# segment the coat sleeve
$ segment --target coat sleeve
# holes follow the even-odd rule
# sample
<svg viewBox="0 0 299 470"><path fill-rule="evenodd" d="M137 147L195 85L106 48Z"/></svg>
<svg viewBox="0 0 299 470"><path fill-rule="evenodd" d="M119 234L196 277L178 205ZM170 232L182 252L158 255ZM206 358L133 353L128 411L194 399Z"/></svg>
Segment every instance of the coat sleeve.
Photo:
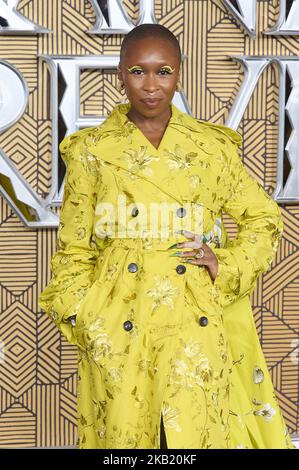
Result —
<svg viewBox="0 0 299 470"><path fill-rule="evenodd" d="M67 136L59 145L61 156L66 164L66 173L63 199L60 214L60 219L56 244L56 251L51 260L52 279L39 297L38 302L39 307L47 314L65 336L69 339L71 328L69 317L76 315L82 301L93 281L94 267L99 254L98 250L92 236L97 183L98 177L97 163L93 156L87 152L85 141L90 127Z"/></svg>
<svg viewBox="0 0 299 470"><path fill-rule="evenodd" d="M238 232L236 238L227 242L227 246L222 248L212 248L218 260L218 272L213 284L218 292L220 302L223 306L227 306L241 297L248 295L254 290L258 276L268 270L273 260L283 233L282 215L278 205L256 180L249 174L238 153L238 148L242 140L233 138L232 130L228 128L227 136L224 140L225 144L226 167L223 176L223 184L226 188L224 196L223 210L235 221L238 227Z"/></svg>

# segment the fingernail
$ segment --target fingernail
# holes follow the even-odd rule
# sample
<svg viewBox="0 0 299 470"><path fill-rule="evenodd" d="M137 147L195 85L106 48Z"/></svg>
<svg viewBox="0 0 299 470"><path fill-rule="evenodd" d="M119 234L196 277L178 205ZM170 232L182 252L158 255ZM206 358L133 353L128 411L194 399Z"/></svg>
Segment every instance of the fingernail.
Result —
<svg viewBox="0 0 299 470"><path fill-rule="evenodd" d="M177 247L177 243L174 244L167 248L167 250L174 248L175 248Z"/></svg>
<svg viewBox="0 0 299 470"><path fill-rule="evenodd" d="M168 256L180 256L181 254L182 253L178 251L178 252L173 253Z"/></svg>

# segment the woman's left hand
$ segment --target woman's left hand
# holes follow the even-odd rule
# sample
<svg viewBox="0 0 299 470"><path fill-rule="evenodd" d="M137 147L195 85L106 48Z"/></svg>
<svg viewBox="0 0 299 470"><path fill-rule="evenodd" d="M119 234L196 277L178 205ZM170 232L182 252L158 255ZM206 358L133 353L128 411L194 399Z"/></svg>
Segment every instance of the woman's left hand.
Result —
<svg viewBox="0 0 299 470"><path fill-rule="evenodd" d="M194 248L190 251L184 251L176 252L176 256L181 256L181 259L191 264L198 265L203 265L207 267L210 276L213 281L216 277L218 272L218 260L216 256L209 246L201 241L199 235L193 233L186 230L182 230L182 234L193 241L182 242L176 244L176 248ZM204 254L202 258L194 258L200 247L203 250Z"/></svg>

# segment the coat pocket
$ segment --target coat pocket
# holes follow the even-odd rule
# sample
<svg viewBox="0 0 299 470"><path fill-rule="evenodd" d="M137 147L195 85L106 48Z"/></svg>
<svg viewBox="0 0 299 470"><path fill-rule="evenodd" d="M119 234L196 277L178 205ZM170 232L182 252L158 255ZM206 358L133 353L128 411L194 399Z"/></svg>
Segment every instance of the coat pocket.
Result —
<svg viewBox="0 0 299 470"><path fill-rule="evenodd" d="M123 290L121 274L124 260L127 255L126 251L122 250L120 257L114 251L108 250L102 259L102 263L99 268L95 272L96 279L91 286L83 299L78 311L75 321L74 330L77 340L84 348L91 348L94 337L97 333L98 327L101 331L103 325L105 325L104 329L109 327L109 325L113 325L119 316L119 309L121 305L121 299L119 296Z"/></svg>
<svg viewBox="0 0 299 470"><path fill-rule="evenodd" d="M89 288L84 298L81 301L77 313L68 318L69 322L74 326L76 326L80 320L81 316L81 312L84 307L85 303L88 302L89 297L93 294L96 288L102 286L103 283L107 274L108 267L111 256L113 251L111 247L107 247L101 254L98 259L95 266L94 273L94 280L92 284Z"/></svg>
<svg viewBox="0 0 299 470"><path fill-rule="evenodd" d="M96 290L101 288L101 281L97 278L89 288L86 294L82 300L80 304L76 314L68 318L72 325L76 328L79 323L80 323L82 314L84 311L84 306L88 303L90 298L96 298Z"/></svg>

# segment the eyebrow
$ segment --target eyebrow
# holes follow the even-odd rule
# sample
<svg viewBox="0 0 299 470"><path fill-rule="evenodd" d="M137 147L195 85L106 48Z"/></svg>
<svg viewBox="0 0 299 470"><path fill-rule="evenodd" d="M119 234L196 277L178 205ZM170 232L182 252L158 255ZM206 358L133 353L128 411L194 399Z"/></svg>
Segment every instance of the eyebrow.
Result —
<svg viewBox="0 0 299 470"><path fill-rule="evenodd" d="M145 67L146 67L146 63L145 65L141 65L143 64L139 62L139 63L136 64L135 62L134 64L129 66L128 68L130 68L134 66ZM175 67L169 64L163 63L163 65L161 64L162 65L157 65L157 67L167 67L165 66L173 68Z"/></svg>

